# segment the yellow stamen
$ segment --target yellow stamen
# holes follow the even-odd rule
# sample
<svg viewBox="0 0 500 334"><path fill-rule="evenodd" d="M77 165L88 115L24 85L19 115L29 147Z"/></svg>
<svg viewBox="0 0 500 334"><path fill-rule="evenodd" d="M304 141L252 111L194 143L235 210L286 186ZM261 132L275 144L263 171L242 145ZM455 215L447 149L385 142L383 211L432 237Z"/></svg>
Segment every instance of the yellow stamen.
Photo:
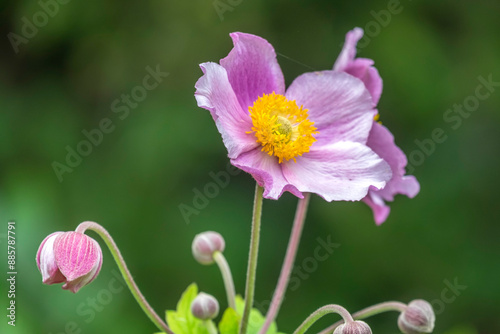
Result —
<svg viewBox="0 0 500 334"><path fill-rule="evenodd" d="M255 133L256 140L262 147L262 151L266 152L271 156L277 156L280 164L285 160L293 159L296 163L296 157L308 152L310 147L316 140L313 135L319 133L313 125L315 123L308 120L307 110L297 106L295 100L289 100L282 95L272 93L268 95L265 94L257 99L249 109L253 124L252 130L247 133Z"/></svg>
<svg viewBox="0 0 500 334"><path fill-rule="evenodd" d="M377 113L374 117L374 121L375 121L380 124L382 124L382 123L380 120L379 122L380 114Z"/></svg>

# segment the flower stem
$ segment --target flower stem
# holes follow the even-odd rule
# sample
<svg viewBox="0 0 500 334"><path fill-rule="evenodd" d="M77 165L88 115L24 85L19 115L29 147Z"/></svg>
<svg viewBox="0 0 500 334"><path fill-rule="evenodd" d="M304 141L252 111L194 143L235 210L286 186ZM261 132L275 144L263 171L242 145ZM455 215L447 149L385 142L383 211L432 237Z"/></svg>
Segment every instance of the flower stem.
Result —
<svg viewBox="0 0 500 334"><path fill-rule="evenodd" d="M330 304L332 305L327 305L320 308L313 313L295 330L293 334L302 334L306 332L314 323L322 317L327 314L336 313L342 316L344 322L350 322L354 321L352 317L348 311L344 308L339 305Z"/></svg>
<svg viewBox="0 0 500 334"><path fill-rule="evenodd" d="M269 311L267 313L265 322L258 334L265 334L273 321L274 321L278 313L286 291L289 281L290 275L295 259L301 236L309 202L310 194L306 193L303 199L300 199L298 203L293 225L284 261L278 281L278 283L271 302Z"/></svg>
<svg viewBox="0 0 500 334"><path fill-rule="evenodd" d="M169 334L174 334L163 320L159 317L146 300L140 291L128 269L124 260L116 244L109 233L100 225L94 222L86 221L79 224L75 231L83 234L88 229L97 233L104 240L110 251L124 279L132 294L142 309L153 323L157 326L157 328Z"/></svg>
<svg viewBox="0 0 500 334"><path fill-rule="evenodd" d="M392 311L403 312L407 307L407 305L400 302L393 301L389 302L385 302L373 305L357 312L352 315L353 319L360 320L385 312ZM332 333L335 329L337 327L343 323L343 321L338 321L329 327L320 332L319 334L327 334Z"/></svg>
<svg viewBox="0 0 500 334"><path fill-rule="evenodd" d="M226 291L228 301L228 305L236 311L235 296L235 290L234 283L231 272L230 268L224 256L219 250L213 253L213 257L219 268L221 272L223 279Z"/></svg>
<svg viewBox="0 0 500 334"><path fill-rule="evenodd" d="M255 192L251 237L247 275L245 293L245 302L243 314L239 330L239 334L246 334L249 316L253 304L255 285L255 280L257 263L261 220L263 196L263 191L264 189L257 184Z"/></svg>
<svg viewBox="0 0 500 334"><path fill-rule="evenodd" d="M211 320L206 320L205 323L207 330L209 334L218 334L218 331L213 321Z"/></svg>

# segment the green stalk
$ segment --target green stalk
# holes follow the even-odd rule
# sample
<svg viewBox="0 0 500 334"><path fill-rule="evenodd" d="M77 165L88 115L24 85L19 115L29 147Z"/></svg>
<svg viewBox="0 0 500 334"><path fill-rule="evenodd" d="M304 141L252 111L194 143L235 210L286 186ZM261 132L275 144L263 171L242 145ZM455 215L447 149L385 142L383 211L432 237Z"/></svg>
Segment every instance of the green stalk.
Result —
<svg viewBox="0 0 500 334"><path fill-rule="evenodd" d="M100 225L94 222L87 221L82 223L76 228L75 232L84 234L87 229L94 231L104 240L110 251L127 285L139 305L149 318L160 330L169 334L174 334L163 320L158 315L149 304L142 294L129 271L123 258L116 244L109 233Z"/></svg>
<svg viewBox="0 0 500 334"><path fill-rule="evenodd" d="M315 322L325 315L332 313L336 313L342 316L344 322L352 322L353 320L350 314L346 309L339 305L330 304L332 305L327 305L320 308L314 312L295 330L293 334L302 334L306 332Z"/></svg>
<svg viewBox="0 0 500 334"><path fill-rule="evenodd" d="M261 217L262 212L263 192L264 189L257 184L255 192L252 225L250 248L245 292L245 303L244 310L239 330L239 334L246 334L249 316L253 304L255 285L256 270L257 264L258 253L260 233Z"/></svg>
<svg viewBox="0 0 500 334"><path fill-rule="evenodd" d="M228 301L228 305L236 311L235 294L235 290L234 283L231 272L230 268L223 254L219 251L215 251L213 255L214 260L217 264L220 270L222 275Z"/></svg>
<svg viewBox="0 0 500 334"><path fill-rule="evenodd" d="M407 305L400 302L392 301L390 302L385 302L373 305L357 312L352 315L353 319L357 320L361 320L378 314L386 312L391 311L403 312L407 307ZM329 327L320 332L319 334L327 334L331 333L339 326L344 322L342 321L338 321Z"/></svg>

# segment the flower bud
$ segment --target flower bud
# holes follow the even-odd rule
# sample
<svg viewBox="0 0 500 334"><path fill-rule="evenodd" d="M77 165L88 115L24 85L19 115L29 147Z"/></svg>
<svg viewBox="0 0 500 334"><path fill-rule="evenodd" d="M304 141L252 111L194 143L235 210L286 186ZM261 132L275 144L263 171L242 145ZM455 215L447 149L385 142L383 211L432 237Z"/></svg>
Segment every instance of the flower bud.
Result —
<svg viewBox="0 0 500 334"><path fill-rule="evenodd" d="M406 334L432 333L433 329L434 329L435 315L431 305L427 301L423 300L414 300L408 304L406 310L401 313L398 319L398 326L401 331Z"/></svg>
<svg viewBox="0 0 500 334"><path fill-rule="evenodd" d="M371 328L368 325L368 324L362 321L351 321L353 322L348 322L337 327L333 333L334 334L372 334Z"/></svg>
<svg viewBox="0 0 500 334"><path fill-rule="evenodd" d="M42 275L43 284L49 284L65 283L62 288L76 293L82 287L90 283L96 277L100 270L102 263L102 252L98 243L93 239L84 234L75 232L55 232L46 237L42 242L37 253L37 265Z"/></svg>
<svg viewBox="0 0 500 334"><path fill-rule="evenodd" d="M223 251L225 247L225 242L223 238L220 234L216 232L209 231L207 232L201 233L195 236L192 245L192 252L194 257L199 263L207 265L214 263L213 254L216 251L224 252Z"/></svg>
<svg viewBox="0 0 500 334"><path fill-rule="evenodd" d="M204 320L213 319L218 315L219 311L219 305L217 300L212 296L206 293L200 292L195 299L191 302L191 311L194 316L199 319Z"/></svg>

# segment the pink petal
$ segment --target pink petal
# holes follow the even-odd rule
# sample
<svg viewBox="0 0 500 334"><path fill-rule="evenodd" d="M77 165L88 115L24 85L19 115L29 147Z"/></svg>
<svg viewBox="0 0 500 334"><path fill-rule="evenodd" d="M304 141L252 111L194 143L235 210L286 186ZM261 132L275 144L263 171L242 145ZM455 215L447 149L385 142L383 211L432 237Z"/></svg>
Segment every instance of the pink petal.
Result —
<svg viewBox="0 0 500 334"><path fill-rule="evenodd" d="M235 158L242 153L251 150L257 146L254 135L246 132L251 131L252 122L247 109L242 109L229 82L226 70L220 65L213 63L203 63L200 66L204 74L197 82L195 96L199 106L210 111L218 129L222 136L223 141L228 151L229 158Z"/></svg>
<svg viewBox="0 0 500 334"><path fill-rule="evenodd" d="M283 173L286 179L300 191L316 193L328 201L337 200L349 200L353 201L362 199L367 193L370 187L382 188L391 177L390 167L368 147L362 144L354 142L338 142L315 150L314 144L310 152L297 158L297 162L289 161L282 164Z"/></svg>
<svg viewBox="0 0 500 334"><path fill-rule="evenodd" d="M386 205L384 201L381 197L377 195L376 191L370 190L367 196L363 198L363 202L365 202L372 210L375 222L378 225L382 224L387 218L390 212L390 207Z"/></svg>
<svg viewBox="0 0 500 334"><path fill-rule="evenodd" d="M362 80L372 97L374 105L377 105L381 95L383 86L382 80L377 69L372 65L374 64L373 60L364 58L355 58L356 54L356 48L357 42L363 37L363 30L360 28L355 28L354 30L350 31L346 34L346 39L342 50L334 65L333 70L338 71L345 72L354 76Z"/></svg>
<svg viewBox="0 0 500 334"><path fill-rule="evenodd" d="M362 80L368 90L372 96L373 102L376 107L378 103L382 93L383 83L378 71L375 67L371 66L374 62L370 59L360 58L356 58L344 71Z"/></svg>
<svg viewBox="0 0 500 334"><path fill-rule="evenodd" d="M54 251L54 243L57 237L65 232L54 232L45 238L42 242L37 252L36 260L38 268L42 275L42 280L44 284L55 284L64 282L66 279L59 270L56 261Z"/></svg>
<svg viewBox="0 0 500 334"><path fill-rule="evenodd" d="M405 176L405 168L407 161L405 154L395 144L393 136L387 128L374 121L367 144L370 148L388 163L391 168L392 174L392 178L382 190L370 189L369 193L363 200L372 210L374 215L374 219L377 225L382 224L388 217L390 209L385 203L385 201L393 201L396 194L403 194L413 198L419 192L420 188L419 184L414 176Z"/></svg>
<svg viewBox="0 0 500 334"><path fill-rule="evenodd" d="M261 151L260 147L245 153L230 161L235 166L251 174L260 186L265 188L263 196L270 199L278 199L286 190L300 198L304 198L300 191L298 191L296 187L288 182L283 175L282 170L277 158Z"/></svg>
<svg viewBox="0 0 500 334"><path fill-rule="evenodd" d="M83 234L75 232L66 232L57 236L57 237L54 243L55 258L60 271L67 279L68 283L77 279L85 275L91 275L96 266L99 267L99 263L102 258L102 253L100 248L96 241L89 237Z"/></svg>
<svg viewBox="0 0 500 334"><path fill-rule="evenodd" d="M322 71L323 72L306 73L296 78L286 92L286 97L309 110L309 119L314 122L314 126L318 128L319 134L315 136L317 142L313 145L317 147L340 141L348 141L366 143L376 112L373 108L371 96L359 79L342 72Z"/></svg>
<svg viewBox="0 0 500 334"><path fill-rule="evenodd" d="M407 164L407 158L400 148L396 146L393 135L390 132L386 127L374 121L368 140L367 145L376 153L390 165L393 175L391 179L382 190L376 190L377 194L385 200L392 201L395 194L404 194L411 198L413 198L419 192L420 188L419 184L415 177L411 176L405 176L405 168Z"/></svg>
<svg viewBox="0 0 500 334"><path fill-rule="evenodd" d="M227 70L229 81L234 91L243 110L248 110L248 107L253 105L254 101L260 96L274 92L277 94L283 94L285 90L284 78L281 70L276 58L276 54L272 45L263 38L250 34L236 32L230 34L233 41L234 47L230 52L227 57L221 59L220 64Z"/></svg>
<svg viewBox="0 0 500 334"><path fill-rule="evenodd" d="M356 46L358 41L362 38L363 34L363 29L357 27L347 33L346 36L344 45L334 65L333 69L336 71L344 71L347 66L353 61L356 55Z"/></svg>

